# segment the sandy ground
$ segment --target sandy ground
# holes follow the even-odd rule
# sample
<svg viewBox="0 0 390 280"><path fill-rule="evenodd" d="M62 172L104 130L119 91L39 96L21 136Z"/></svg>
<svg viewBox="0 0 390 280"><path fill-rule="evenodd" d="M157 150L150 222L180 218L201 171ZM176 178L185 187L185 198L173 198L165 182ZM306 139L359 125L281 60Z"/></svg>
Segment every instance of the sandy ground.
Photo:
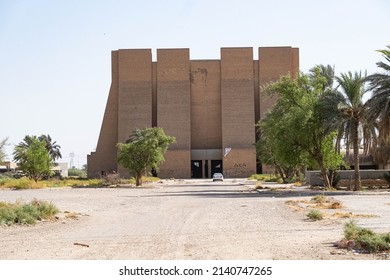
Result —
<svg viewBox="0 0 390 280"><path fill-rule="evenodd" d="M209 180L189 180L163 181L148 188L74 188L31 190L16 191L12 190L0 190L0 201L14 202L18 200L29 201L34 198L53 202L62 212L57 222L40 222L33 226L22 226L0 227L0 259L77 259L156 259L163 260L184 259L226 260L245 259L314 260L325 259L386 259L389 255L377 255L361 254L334 248L332 243L342 238L344 224L349 220L343 219L327 219L315 222L308 221L306 217L307 211L294 211L285 202L289 200L309 199L319 193L302 188L276 191L265 190L258 192L249 190L254 183L243 179L230 179L223 182L213 182ZM378 232L390 232L390 192L386 190L381 192L363 193L332 193L328 194L343 203L344 208L339 210L356 214L373 214L379 217L356 219L359 225L370 228ZM65 211L77 213L77 219L63 218Z"/></svg>

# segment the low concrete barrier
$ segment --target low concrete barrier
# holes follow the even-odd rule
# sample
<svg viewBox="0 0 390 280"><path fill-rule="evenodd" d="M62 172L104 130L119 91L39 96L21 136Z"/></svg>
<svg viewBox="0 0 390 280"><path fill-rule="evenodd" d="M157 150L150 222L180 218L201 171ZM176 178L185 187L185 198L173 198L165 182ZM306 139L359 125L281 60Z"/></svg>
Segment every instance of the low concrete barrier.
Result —
<svg viewBox="0 0 390 280"><path fill-rule="evenodd" d="M361 179L383 179L384 172L385 173L390 171L390 170L360 170ZM323 181L320 174L320 171L307 171L305 176L306 182L307 183L311 185L323 185ZM340 180L346 180L353 179L354 177L354 170L340 170L336 172L340 175Z"/></svg>

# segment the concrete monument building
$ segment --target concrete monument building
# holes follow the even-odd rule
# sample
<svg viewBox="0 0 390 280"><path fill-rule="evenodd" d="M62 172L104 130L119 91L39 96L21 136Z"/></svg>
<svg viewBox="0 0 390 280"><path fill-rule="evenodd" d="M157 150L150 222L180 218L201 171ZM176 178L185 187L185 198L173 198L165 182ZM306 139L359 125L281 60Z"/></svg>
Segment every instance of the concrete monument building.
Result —
<svg viewBox="0 0 390 280"><path fill-rule="evenodd" d="M275 102L273 98L261 96L260 92L263 85L276 80L283 74L297 75L299 68L299 49L290 47L259 47L258 52L258 60L253 60L253 47L243 48L222 48L220 60L190 60L190 49L157 49L157 61L152 61L152 49L122 49L112 52L112 81L96 150L88 156L88 177L95 177L112 172L126 173L117 163L117 143L126 141L135 128L162 127L167 135L176 136L176 143L170 146L165 156L165 162L159 167L158 178L210 178L214 172L221 172L226 177L246 177L258 171L255 152L256 132L255 125Z"/></svg>

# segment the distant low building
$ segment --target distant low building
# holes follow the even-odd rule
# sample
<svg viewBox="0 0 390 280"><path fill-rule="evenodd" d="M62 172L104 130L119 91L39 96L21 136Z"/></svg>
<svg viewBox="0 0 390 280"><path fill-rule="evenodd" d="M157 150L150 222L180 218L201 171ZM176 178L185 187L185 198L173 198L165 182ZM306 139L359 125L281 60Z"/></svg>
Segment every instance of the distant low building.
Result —
<svg viewBox="0 0 390 280"><path fill-rule="evenodd" d="M56 175L60 175L62 177L68 177L68 164L66 163L54 163L54 165L51 169Z"/></svg>
<svg viewBox="0 0 390 280"><path fill-rule="evenodd" d="M8 161L6 162L0 162L0 173L11 172L16 170L17 168L17 164L13 162Z"/></svg>

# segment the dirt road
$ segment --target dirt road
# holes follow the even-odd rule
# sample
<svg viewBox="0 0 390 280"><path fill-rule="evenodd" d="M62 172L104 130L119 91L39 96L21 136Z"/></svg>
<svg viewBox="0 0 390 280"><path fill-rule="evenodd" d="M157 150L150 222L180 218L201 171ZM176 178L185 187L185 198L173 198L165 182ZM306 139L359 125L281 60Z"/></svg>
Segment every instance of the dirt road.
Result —
<svg viewBox="0 0 390 280"><path fill-rule="evenodd" d="M24 226L0 227L0 259L165 259L204 259L209 260L230 259L374 259L378 256L359 254L336 249L330 244L342 237L345 219L336 219L311 222L307 220L304 211L293 211L285 202L292 199L309 199L316 194L307 190L269 191L258 192L248 190L253 183L243 179L214 182L207 180L164 181L150 188L135 189L131 188L70 188L14 191L10 190L0 190L0 201L14 202L19 199L29 201L34 198L51 201L63 212L67 211L78 213L77 219L61 219L56 222L41 222L33 226ZM357 224L369 227L379 232L390 232L390 191L379 194L334 194L333 196L344 204L344 211L362 214L374 214L380 217L359 219Z"/></svg>

